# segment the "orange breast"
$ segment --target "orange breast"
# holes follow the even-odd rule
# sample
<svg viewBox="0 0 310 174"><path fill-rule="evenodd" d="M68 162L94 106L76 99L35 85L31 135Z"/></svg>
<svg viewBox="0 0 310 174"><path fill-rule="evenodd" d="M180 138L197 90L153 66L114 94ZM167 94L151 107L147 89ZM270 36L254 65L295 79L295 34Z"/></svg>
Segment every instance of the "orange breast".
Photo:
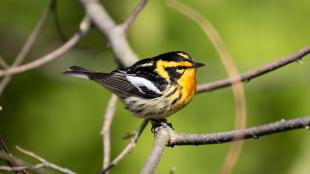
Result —
<svg viewBox="0 0 310 174"><path fill-rule="evenodd" d="M181 78L177 81L178 83L182 88L182 95L181 99L176 103L179 105L186 105L192 98L196 91L196 70L194 69L189 69L185 71Z"/></svg>

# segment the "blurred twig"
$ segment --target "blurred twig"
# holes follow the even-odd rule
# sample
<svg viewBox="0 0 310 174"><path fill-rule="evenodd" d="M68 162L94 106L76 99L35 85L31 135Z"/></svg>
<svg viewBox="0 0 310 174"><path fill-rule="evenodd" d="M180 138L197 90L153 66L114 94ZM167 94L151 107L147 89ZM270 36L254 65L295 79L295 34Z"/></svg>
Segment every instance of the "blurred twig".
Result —
<svg viewBox="0 0 310 174"><path fill-rule="evenodd" d="M4 171L15 172L18 174L20 173L17 173L23 170L32 169L37 169L45 167L44 164L40 163L33 166L29 167L14 167L4 166L0 166L0 170Z"/></svg>
<svg viewBox="0 0 310 174"><path fill-rule="evenodd" d="M80 41L80 40L88 31L90 27L90 20L86 15L86 18L85 16L80 24L80 31L76 33L64 44L57 49L40 58L37 59L32 62L28 63L25 64L20 66L8 68L8 69L0 71L0 77L6 75L11 74L9 75L20 73L36 68L58 58L61 55L67 51Z"/></svg>
<svg viewBox="0 0 310 174"><path fill-rule="evenodd" d="M9 66L1 55L0 56L0 66L3 68L7 68Z"/></svg>
<svg viewBox="0 0 310 174"><path fill-rule="evenodd" d="M38 36L41 32L46 21L51 11L51 4L54 2L52 1L48 7L44 11L41 17L36 25L34 29L27 40L23 46L21 50L10 67L11 68L15 67L21 64L22 62L26 57L36 40ZM2 80L0 84L0 97L3 92L5 88L9 83L12 77L12 75L10 74L6 74L6 75Z"/></svg>
<svg viewBox="0 0 310 174"><path fill-rule="evenodd" d="M2 166L2 170L9 169L14 169L13 172L14 170L16 174L28 174L28 171L26 169L22 169L19 167L21 167L17 162L12 159L13 155L10 152L6 144L0 134L0 152L2 152L2 153L7 155L10 158L5 159L6 163L10 166ZM17 169L18 168L20 169Z"/></svg>
<svg viewBox="0 0 310 174"><path fill-rule="evenodd" d="M28 151L18 146L17 145L16 149L21 152L28 156L33 158L41 162L41 166L43 167L47 167L66 174L76 174L76 173L67 168L64 168L57 165L48 161L41 157L37 155L30 151Z"/></svg>
<svg viewBox="0 0 310 174"><path fill-rule="evenodd" d="M289 56L280 59L273 62L269 64L267 64L259 68L242 73L240 76L237 76L216 81L203 84L199 85L197 89L197 93L207 92L211 91L230 86L241 81L244 82L248 82L252 79L263 75L270 72L278 69L288 64L296 62L301 61L302 58L307 55L310 54L310 46L308 46Z"/></svg>
<svg viewBox="0 0 310 174"><path fill-rule="evenodd" d="M196 10L193 9L187 5L181 2L174 0L168 0L168 5L189 18L199 25L210 40L214 46L227 72L229 77L240 76L239 70L237 68L234 62L232 57L226 48L223 42L221 37L215 28L209 20L202 15ZM242 83L236 83L232 85L235 108L235 129L241 129L245 128L246 124L246 102L244 89ZM223 174L229 174L234 167L237 161L241 151L242 146L242 142L231 143L230 149L226 156L225 160L220 173Z"/></svg>
<svg viewBox="0 0 310 174"><path fill-rule="evenodd" d="M105 114L104 115L104 119L103 126L101 132L103 144L103 162L102 169L105 169L110 163L111 145L110 131L114 115L115 115L116 106L117 102L117 96L113 94L111 98L108 103Z"/></svg>
<svg viewBox="0 0 310 174"><path fill-rule="evenodd" d="M124 31L127 31L130 25L133 23L137 16L141 11L146 4L147 2L147 0L140 0L139 4L137 5L135 9L131 14L122 24L122 25L124 29Z"/></svg>
<svg viewBox="0 0 310 174"><path fill-rule="evenodd" d="M0 166L0 170L7 171L12 171L17 173L15 174L28 174L27 170L31 170L39 174L46 174L50 173L43 169L44 168L50 168L55 170L56 171L67 174L77 174L69 169L65 168L64 168L52 163L37 155L32 152L28 151L17 146L17 150L23 153L28 156L33 158L41 162L35 165L34 165L26 163L19 159L15 157L10 153L9 152L4 142L0 136L0 149L0 158L4 159L10 165L8 166Z"/></svg>
<svg viewBox="0 0 310 174"><path fill-rule="evenodd" d="M137 142L139 138L146 126L148 122L149 121L145 119L142 123L139 128L136 132L134 136L134 138L133 136L128 144L116 158L111 162L109 166L108 166L100 173L105 174L111 169L111 168L115 166L127 155L133 150L136 145Z"/></svg>
<svg viewBox="0 0 310 174"><path fill-rule="evenodd" d="M38 174L50 174L42 167L46 167L41 164L43 163L41 163L34 165L27 163L24 162L16 157L12 155L10 155L1 151L0 152L0 158L1 158L7 161L9 160L14 162L15 163L19 165L15 167L9 166L0 166L0 170L7 171L15 171L16 173L20 171L20 170L24 171L29 170L31 170ZM20 174L28 174L28 172L26 173L17 173Z"/></svg>

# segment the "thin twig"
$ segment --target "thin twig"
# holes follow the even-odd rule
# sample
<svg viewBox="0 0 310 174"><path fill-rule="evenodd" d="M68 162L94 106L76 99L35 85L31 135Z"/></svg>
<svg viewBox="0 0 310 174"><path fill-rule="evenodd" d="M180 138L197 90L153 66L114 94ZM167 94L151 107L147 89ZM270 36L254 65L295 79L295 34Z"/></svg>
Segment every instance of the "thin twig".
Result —
<svg viewBox="0 0 310 174"><path fill-rule="evenodd" d="M10 67L10 68L15 67L21 64L26 57L29 52L33 46L38 36L41 32L46 21L51 11L51 5L53 2L53 0L52 0L48 7L45 9L41 17L29 37L26 41L21 50ZM9 83L12 77L12 75L11 74L7 74L2 80L0 84L0 97L6 87Z"/></svg>
<svg viewBox="0 0 310 174"><path fill-rule="evenodd" d="M37 155L30 151L28 151L18 146L16 146L16 149L21 152L28 156L29 156L39 161L44 164L44 166L48 167L60 172L67 174L76 174L76 173L67 168L64 168L50 162L49 162L43 158Z"/></svg>
<svg viewBox="0 0 310 174"><path fill-rule="evenodd" d="M154 173L162 155L169 140L170 136L170 131L166 131L168 130L172 130L169 126L164 123L164 125L159 127L156 127L155 130L155 138L151 154L149 155L148 159L143 168L141 172L141 174L152 174ZM154 128L154 125L152 121L153 126ZM166 129L167 128L169 129Z"/></svg>
<svg viewBox="0 0 310 174"><path fill-rule="evenodd" d="M144 7L146 5L147 1L148 0L140 0L140 2L139 3L131 14L122 24L124 31L127 31L130 26L131 24L132 26L132 24L138 15Z"/></svg>
<svg viewBox="0 0 310 174"><path fill-rule="evenodd" d="M115 115L116 106L117 102L117 96L113 94L111 98L108 103L108 105L106 111L104 115L104 119L103 126L101 132L103 144L103 162L102 169L105 169L110 163L111 145L110 131L114 115Z"/></svg>
<svg viewBox="0 0 310 174"><path fill-rule="evenodd" d="M207 92L222 88L227 87L240 81L245 82L247 82L254 78L258 77L287 65L294 62L300 61L302 58L310 53L310 46L308 46L295 53L291 55L275 61L272 63L265 65L264 66L244 73L239 76L237 76L216 81L199 85L197 89L197 93Z"/></svg>
<svg viewBox="0 0 310 174"><path fill-rule="evenodd" d="M130 46L126 37L126 34L121 24L119 25L118 26L107 12L105 8L97 1L99 0L81 0L82 3L85 9L87 14L98 29L107 39L113 51L117 61L121 66L127 67L135 63L138 59L136 55Z"/></svg>
<svg viewBox="0 0 310 174"><path fill-rule="evenodd" d="M192 8L184 3L174 0L168 0L168 5L189 18L199 25L206 35L211 41L220 57L221 61L225 68L230 78L236 76L240 76L240 72L235 64L233 59L229 52L226 48L224 43L220 35L215 28L211 22L196 10ZM246 126L246 102L244 88L242 83L236 83L232 85L232 89L234 98L235 112L235 129L244 129ZM242 142L238 142L236 143L232 143L223 163L222 167L220 174L229 174L234 167L239 157L241 150L242 146Z"/></svg>
<svg viewBox="0 0 310 174"><path fill-rule="evenodd" d="M67 51L71 48L76 44L77 44L80 39L88 32L91 23L89 18L85 16L80 25L80 31L74 34L67 42L57 49L40 58L39 58L34 61L17 67L13 67L6 70L0 71L0 77L5 75L10 74L10 75L20 73L33 69L37 68L51 61L56 59L61 55Z"/></svg>
<svg viewBox="0 0 310 174"><path fill-rule="evenodd" d="M2 151L0 151L0 158L5 160L6 161L12 161L17 166L2 166L3 168L3 170L8 171L5 169L9 169L5 167L9 167L13 169L17 169L14 171L18 174L26 174L30 173L26 170L31 170L38 174L50 174L44 168L37 166L40 164L34 165L30 164L25 162L20 159L19 159L11 154L8 154ZM19 169L23 171L15 171Z"/></svg>
<svg viewBox="0 0 310 174"><path fill-rule="evenodd" d="M0 152L2 152L6 154L10 157L14 157L13 156L10 152L5 142L1 136L0 134ZM9 167L13 168L20 167L20 165L11 158L9 158L5 160L6 162L9 166L6 167ZM22 169L18 170L14 170L16 174L28 174L28 171L25 169Z"/></svg>
<svg viewBox="0 0 310 174"><path fill-rule="evenodd" d="M199 134L182 134L174 132L170 133L170 138L168 146L183 145L199 145L216 144L220 144L229 142L242 140L249 139L257 139L263 136L272 134L291 130L301 128L306 128L308 131L310 127L310 116L299 118L288 120L283 120L258 126L245 129L241 130L236 130L224 132L217 133Z"/></svg>
<svg viewBox="0 0 310 174"><path fill-rule="evenodd" d="M0 170L7 171L13 171L11 172L15 171L15 172L17 171L30 169L31 170L43 168L48 166L44 165L46 164L41 163L31 166L27 167L29 166L17 167L1 166L0 165Z"/></svg>
<svg viewBox="0 0 310 174"><path fill-rule="evenodd" d="M6 68L5 69L9 67L9 66L1 55L0 56L0 66L2 66L2 68Z"/></svg>
<svg viewBox="0 0 310 174"><path fill-rule="evenodd" d="M122 151L110 164L110 165L105 168L101 173L104 174L108 171L113 167L117 165L120 161L132 151L136 145L137 142L144 129L148 123L148 121L146 118L142 123L139 128L136 132L134 136L127 145Z"/></svg>
<svg viewBox="0 0 310 174"><path fill-rule="evenodd" d="M16 167L4 166L0 166L0 170L4 171L17 172L21 170L25 170L28 168L26 167Z"/></svg>

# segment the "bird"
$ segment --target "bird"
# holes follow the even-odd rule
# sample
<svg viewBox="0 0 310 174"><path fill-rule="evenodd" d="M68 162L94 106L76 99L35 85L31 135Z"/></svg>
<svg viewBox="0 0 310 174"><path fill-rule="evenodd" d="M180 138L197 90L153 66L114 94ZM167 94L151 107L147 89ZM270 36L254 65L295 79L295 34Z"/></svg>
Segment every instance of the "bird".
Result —
<svg viewBox="0 0 310 174"><path fill-rule="evenodd" d="M133 115L145 119L160 120L164 120L187 105L193 97L196 91L196 71L198 67L206 66L202 63L195 62L190 55L183 51L172 51L149 58L141 59L129 67L125 68L117 69L109 73L98 72L90 70L77 66L72 66L66 71L63 73L66 75L89 79L98 83L111 92L118 96L124 104L126 109L133 113Z"/></svg>

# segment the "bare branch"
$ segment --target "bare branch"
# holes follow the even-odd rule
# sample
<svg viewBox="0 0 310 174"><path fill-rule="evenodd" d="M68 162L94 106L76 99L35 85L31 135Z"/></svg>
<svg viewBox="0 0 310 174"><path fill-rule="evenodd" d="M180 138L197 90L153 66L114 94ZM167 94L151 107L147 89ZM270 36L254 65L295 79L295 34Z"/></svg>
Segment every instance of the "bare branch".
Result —
<svg viewBox="0 0 310 174"><path fill-rule="evenodd" d="M8 68L9 66L1 55L0 56L0 66L2 66L4 68Z"/></svg>
<svg viewBox="0 0 310 174"><path fill-rule="evenodd" d="M111 145L110 131L112 122L114 117L117 104L117 96L113 94L111 98L108 103L108 105L106 111L104 115L104 121L101 133L102 137L103 145L103 169L105 169L110 163Z"/></svg>
<svg viewBox="0 0 310 174"><path fill-rule="evenodd" d="M15 165L16 163L16 167L12 166L9 167L16 172L18 174L26 174L30 173L26 170L31 170L35 172L35 173L42 174L49 174L46 170L41 167L43 167L42 164L32 165L28 163L26 163L16 157L11 154L8 154L2 151L0 151L0 158L4 159L6 161L12 161ZM9 170L8 166L1 166L3 167L2 169L6 171L7 171L8 168ZM15 170L19 170L18 169L23 171L17 171Z"/></svg>
<svg viewBox="0 0 310 174"><path fill-rule="evenodd" d="M115 166L126 156L133 150L136 145L137 142L139 138L142 133L148 122L148 121L146 118L142 123L139 128L136 132L134 136L130 141L126 147L123 150L110 164L110 165L105 168L102 172L102 174L106 174L111 168Z"/></svg>
<svg viewBox="0 0 310 174"><path fill-rule="evenodd" d="M0 170L5 171L16 172L27 169L27 167L14 167L4 166L0 166Z"/></svg>
<svg viewBox="0 0 310 174"><path fill-rule="evenodd" d="M67 42L57 49L50 53L42 57L37 59L34 61L17 67L13 67L6 70L0 71L0 77L4 75L11 74L9 75L20 73L36 68L58 58L61 55L67 51L71 48L76 44L77 44L80 39L88 32L91 23L89 18L85 16L80 25L80 31L73 35Z"/></svg>
<svg viewBox="0 0 310 174"><path fill-rule="evenodd" d="M122 24L124 31L127 31L130 25L133 23L137 16L142 10L145 6L147 2L147 0L140 0L139 4L137 5L135 9L131 14Z"/></svg>
<svg viewBox="0 0 310 174"><path fill-rule="evenodd" d="M207 92L222 88L227 87L240 81L245 82L247 82L254 78L258 77L275 70L280 68L291 63L300 61L302 58L310 53L310 46L307 46L296 53L273 62L264 66L241 74L241 76L237 76L225 79L199 85L197 89L197 93Z"/></svg>
<svg viewBox="0 0 310 174"><path fill-rule="evenodd" d="M13 156L10 152L6 144L1 136L0 137L0 152L5 153L3 154L7 154L8 157L13 157ZM6 163L8 164L10 168L17 168L21 166L15 161L11 158L7 158L9 159L5 159ZM28 171L24 169L19 169L21 170L14 170L16 174L28 174ZM8 167L7 165L6 167Z"/></svg>
<svg viewBox="0 0 310 174"><path fill-rule="evenodd" d="M38 36L41 32L46 21L51 11L51 5L53 2L53 0L47 9L45 9L41 17L36 25L34 29L27 40L19 53L12 64L10 68L15 67L21 64L24 59L29 52L36 40ZM5 88L9 83L12 77L10 74L7 74L2 80L0 84L0 97L3 92Z"/></svg>
<svg viewBox="0 0 310 174"><path fill-rule="evenodd" d="M235 141L247 139L258 139L259 137L272 134L291 130L301 128L305 128L309 130L310 124L310 117L309 116L290 120L283 120L255 127L245 129L241 130L236 130L224 132L217 133L199 134L181 134L173 132L169 134L171 136L169 141L168 146L183 145L197 145L216 144L220 144Z"/></svg>
<svg viewBox="0 0 310 174"><path fill-rule="evenodd" d="M6 171L17 172L23 170L32 169L30 170L37 169L38 169L46 167L43 163L40 163L33 166L29 167L24 166L26 167L14 167L4 166L0 166L0 170Z"/></svg>
<svg viewBox="0 0 310 174"><path fill-rule="evenodd" d="M153 123L155 122L152 122L153 126L155 129L155 138L151 154L149 156L147 161L144 166L144 167L141 172L141 174L152 174L154 173L162 155L169 140L170 136L170 131L168 130L173 130L165 123L163 123L163 125L159 127L155 127Z"/></svg>
<svg viewBox="0 0 310 174"><path fill-rule="evenodd" d="M81 0L82 3L86 11L86 12L93 22L101 32L107 38L110 45L111 46L117 61L123 66L127 67L131 65L137 61L138 59L136 55L131 48L126 37L126 35L122 25L116 25L112 18L110 16L102 5L96 0Z"/></svg>
<svg viewBox="0 0 310 174"><path fill-rule="evenodd" d="M21 152L28 156L29 156L39 161L43 164L44 164L45 167L48 167L60 172L67 174L77 174L69 169L61 167L55 164L49 162L43 158L37 155L32 152L26 150L18 146L17 145L16 149Z"/></svg>
<svg viewBox="0 0 310 174"><path fill-rule="evenodd" d="M196 145L219 144L248 139L258 139L259 137L272 134L291 130L301 128L305 128L310 131L310 116L289 120L283 120L255 127L245 129L229 131L225 132L214 133L202 134L190 134L176 133L169 125L169 123L163 122L152 123L155 128L155 140L152 151L141 173L142 174L152 174L154 173L165 147L165 146L188 145Z"/></svg>

